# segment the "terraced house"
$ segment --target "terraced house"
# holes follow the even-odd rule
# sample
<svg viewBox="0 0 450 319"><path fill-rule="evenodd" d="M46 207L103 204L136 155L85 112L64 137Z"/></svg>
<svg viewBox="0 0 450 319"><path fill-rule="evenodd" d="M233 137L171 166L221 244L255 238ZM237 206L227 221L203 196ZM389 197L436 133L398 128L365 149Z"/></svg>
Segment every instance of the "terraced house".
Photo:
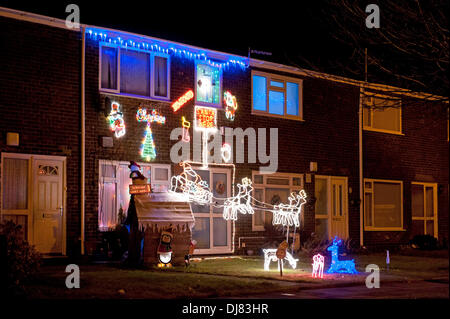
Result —
<svg viewBox="0 0 450 319"><path fill-rule="evenodd" d="M255 203L286 204L290 193L304 189L308 195L296 234L302 243L313 235L325 238L340 236L362 246L406 244L415 234L429 234L443 241L448 241L448 103L425 94L323 74L265 61L99 26L81 25L79 29L68 29L62 20L0 7L1 40L6 44L1 51L0 96L1 118L1 218L23 225L26 238L44 254L96 254L103 235L117 224L129 205L129 161L135 161L151 184L153 192L166 192L170 187L171 177L180 173L180 166L171 160L171 149L182 137L171 138L172 131L183 126L189 133L189 158L197 172L208 184L215 197L226 198L235 195L238 183L245 177L252 180L255 213L239 214L237 221L222 219L222 208L212 205L190 205L195 221L191 236L197 241L195 254L231 254L257 252L266 243L284 238L285 234L272 226L273 214ZM206 169L202 162L202 140L195 138L198 133L186 124L195 122L202 108L215 115L214 127L225 137L226 128L238 129L232 141L231 163L210 163ZM267 157L277 153L276 173L265 174L259 170L269 165ZM235 98L238 106L230 118L224 98L226 92ZM258 146L266 152L265 157L250 150L253 129L257 134ZM137 119L138 109L149 111L145 121ZM244 156L244 162L237 161L238 153Z"/></svg>

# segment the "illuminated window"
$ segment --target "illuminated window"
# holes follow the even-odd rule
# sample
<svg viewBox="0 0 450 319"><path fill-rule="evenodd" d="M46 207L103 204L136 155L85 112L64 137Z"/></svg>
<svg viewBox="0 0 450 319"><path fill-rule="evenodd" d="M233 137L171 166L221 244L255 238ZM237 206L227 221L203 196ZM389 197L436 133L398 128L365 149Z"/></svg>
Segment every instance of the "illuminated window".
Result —
<svg viewBox="0 0 450 319"><path fill-rule="evenodd" d="M252 181L253 181L253 196L256 200L252 205L261 207L262 203L267 203L272 205L276 205L282 203L289 203L288 198L291 192L299 192L303 187L303 175L299 174L282 173L267 175L260 175L258 171L253 171ZM255 209L255 212L252 216L252 231L264 231L267 224L272 224L272 213L261 209Z"/></svg>
<svg viewBox="0 0 450 319"><path fill-rule="evenodd" d="M98 222L100 231L106 231L115 227L119 221L119 213L122 212L124 218L127 213L130 197L129 190L129 186L132 182L130 176L129 162L110 161L106 160L99 160L99 193ZM171 175L170 170L170 165L158 164L138 163L141 167L140 171L147 179L147 183L151 183L152 192L165 192L169 189Z"/></svg>
<svg viewBox="0 0 450 319"><path fill-rule="evenodd" d="M389 133L401 133L402 128L401 123L401 99L367 93L363 99L364 103L363 118L364 129L384 132Z"/></svg>
<svg viewBox="0 0 450 319"><path fill-rule="evenodd" d="M254 114L268 115L297 119L302 119L302 80L294 78L263 73L254 71L252 74L252 109Z"/></svg>
<svg viewBox="0 0 450 319"><path fill-rule="evenodd" d="M365 179L364 196L364 220L365 230L403 230L403 185L401 181L381 180Z"/></svg>
<svg viewBox="0 0 450 319"><path fill-rule="evenodd" d="M170 67L169 56L164 54L150 52L145 52L128 48L119 48L114 46L100 45L100 90L105 92L118 93L134 96L151 98L169 100L170 90Z"/></svg>
<svg viewBox="0 0 450 319"><path fill-rule="evenodd" d="M214 67L207 64L203 64L199 62L196 65L196 101L200 104L215 106L220 106L222 101L221 96L221 72L219 67Z"/></svg>

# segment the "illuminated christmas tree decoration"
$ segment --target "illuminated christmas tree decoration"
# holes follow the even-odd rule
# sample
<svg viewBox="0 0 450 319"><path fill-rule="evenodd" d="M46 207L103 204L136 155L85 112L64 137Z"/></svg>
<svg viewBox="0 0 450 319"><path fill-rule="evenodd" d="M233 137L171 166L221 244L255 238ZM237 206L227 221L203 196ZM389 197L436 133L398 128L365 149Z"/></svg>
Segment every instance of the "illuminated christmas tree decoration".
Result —
<svg viewBox="0 0 450 319"><path fill-rule="evenodd" d="M185 120L185 118L186 117L182 116L182 141L186 142L190 142L190 138L189 129L191 124L189 121Z"/></svg>
<svg viewBox="0 0 450 319"><path fill-rule="evenodd" d="M191 90L189 90L175 102L171 106L174 112L177 112L183 105L194 97L194 92Z"/></svg>
<svg viewBox="0 0 450 319"><path fill-rule="evenodd" d="M155 158L156 158L156 154L155 145L153 139L151 127L151 123L155 122L161 124L165 124L165 117L160 115L154 108L151 114L148 114L146 108L139 108L136 114L136 118L138 122L147 122L147 126L145 131L145 135L141 145L140 154L147 162Z"/></svg>
<svg viewBox="0 0 450 319"><path fill-rule="evenodd" d="M228 143L224 143L221 148L221 155L224 162L228 163L231 159L231 147Z"/></svg>
<svg viewBox="0 0 450 319"><path fill-rule="evenodd" d="M107 119L109 122L110 128L115 134L116 138L119 138L125 135L125 126L123 118L123 114L120 110L120 104L116 102L112 102L111 105L111 111Z"/></svg>
<svg viewBox="0 0 450 319"><path fill-rule="evenodd" d="M290 204L283 204L275 205L273 211L272 209L273 215L273 225L280 224L284 226L290 226L295 225L295 227L300 227L299 219L299 215L301 212L302 207L306 202L307 197L305 191L301 190L298 194L292 193L288 198Z"/></svg>
<svg viewBox="0 0 450 319"><path fill-rule="evenodd" d="M226 107L225 114L227 119L231 121L234 121L236 111L238 106L237 102L236 97L232 95L229 91L226 91L224 94L224 100Z"/></svg>
<svg viewBox="0 0 450 319"><path fill-rule="evenodd" d="M208 168L208 154L207 150L208 142L208 133L214 133L217 129L216 122L217 124L217 110L213 108L204 107L200 106L195 106L194 115L194 129L198 131L203 131L202 138L202 156L203 168Z"/></svg>
<svg viewBox="0 0 450 319"><path fill-rule="evenodd" d="M86 31L90 38L103 43L114 44L124 48L132 48L139 51L149 52L149 51L162 53L192 60L199 60L204 62L211 66L221 68L221 69L238 66L243 69L248 67L249 63L247 58L235 56L224 62L216 62L207 57L208 50L199 49L197 50L191 47L180 44L170 43L169 42L136 35L132 35L115 31L92 28L87 28ZM121 33L123 37L116 35ZM128 40L124 38L128 36Z"/></svg>
<svg viewBox="0 0 450 319"><path fill-rule="evenodd" d="M333 243L326 250L331 251L332 257L331 265L330 266L326 273L338 273L357 274L358 272L355 268L355 266L354 259L350 260L341 261L339 260L338 249L342 241L337 236L333 239Z"/></svg>
<svg viewBox="0 0 450 319"><path fill-rule="evenodd" d="M324 258L321 254L317 254L313 256L313 261L312 268L313 266L312 273L312 277L317 278L323 278L324 259Z"/></svg>
<svg viewBox="0 0 450 319"><path fill-rule="evenodd" d="M276 254L277 250L276 248L272 249L263 249L264 257L264 269L265 271L269 271L270 262L274 261L277 262L278 266L278 272L280 269L280 264L278 263L278 259ZM283 261L286 260L290 265L293 269L296 269L298 259L294 259L292 255L288 252L286 252L286 256L284 257Z"/></svg>
<svg viewBox="0 0 450 319"><path fill-rule="evenodd" d="M253 189L251 180L247 178L242 178L242 184L237 184L238 190L238 194L232 197L228 198L224 201L223 216L224 220L237 220L237 213L239 212L243 214L254 214L253 206L252 208L251 203L251 193Z"/></svg>

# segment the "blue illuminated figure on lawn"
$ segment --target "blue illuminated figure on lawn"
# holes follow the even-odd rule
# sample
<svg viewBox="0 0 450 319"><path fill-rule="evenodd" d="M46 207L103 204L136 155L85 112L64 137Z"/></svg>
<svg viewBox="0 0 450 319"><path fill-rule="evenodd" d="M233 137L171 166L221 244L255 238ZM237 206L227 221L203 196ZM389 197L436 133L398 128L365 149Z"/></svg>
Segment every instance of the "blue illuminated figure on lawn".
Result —
<svg viewBox="0 0 450 319"><path fill-rule="evenodd" d="M336 236L334 237L332 245L327 248L328 251L331 251L332 259L330 267L326 272L327 273L340 273L357 274L358 272L355 268L355 266L354 259L350 260L345 260L339 261L338 248L342 241Z"/></svg>

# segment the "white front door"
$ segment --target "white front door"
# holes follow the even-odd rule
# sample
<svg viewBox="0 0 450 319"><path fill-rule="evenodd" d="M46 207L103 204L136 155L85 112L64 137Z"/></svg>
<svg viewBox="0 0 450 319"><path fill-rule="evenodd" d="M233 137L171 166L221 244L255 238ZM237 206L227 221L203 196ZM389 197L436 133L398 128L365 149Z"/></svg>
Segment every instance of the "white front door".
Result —
<svg viewBox="0 0 450 319"><path fill-rule="evenodd" d="M195 224L192 231L192 238L197 241L195 254L213 254L230 253L232 250L231 246L232 235L231 237L232 221L223 219L223 207L224 199L231 196L231 175L229 169L219 168L210 168L207 170L195 169L202 179L208 183L210 189L213 194L215 201L213 205L201 205L191 204L191 208L195 218Z"/></svg>
<svg viewBox="0 0 450 319"><path fill-rule="evenodd" d="M316 199L315 208L315 232L318 237L324 239L331 239L337 236L342 239L348 239L348 202L347 181L347 177L323 176L316 175L315 180L315 195Z"/></svg>
<svg viewBox="0 0 450 319"><path fill-rule="evenodd" d="M331 205L330 220L331 224L330 231L330 238L337 236L342 239L347 239L348 236L347 231L347 199L346 178L339 178L331 177Z"/></svg>
<svg viewBox="0 0 450 319"><path fill-rule="evenodd" d="M63 160L34 159L33 162L33 167L32 171L34 183L33 192L33 220L34 228L33 230L34 244L39 252L44 253L59 254L63 252Z"/></svg>

